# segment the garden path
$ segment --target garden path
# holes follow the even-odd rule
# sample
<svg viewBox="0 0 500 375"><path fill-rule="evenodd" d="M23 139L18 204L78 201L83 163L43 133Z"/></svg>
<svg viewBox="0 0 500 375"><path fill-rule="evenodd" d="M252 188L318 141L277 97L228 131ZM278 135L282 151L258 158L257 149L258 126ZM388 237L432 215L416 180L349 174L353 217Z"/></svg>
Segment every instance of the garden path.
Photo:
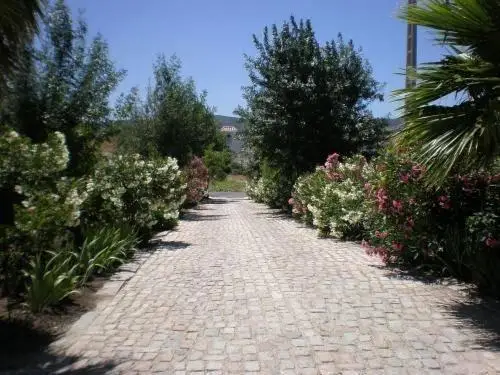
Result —
<svg viewBox="0 0 500 375"><path fill-rule="evenodd" d="M488 305L474 303L459 285L439 285L403 276L384 267L377 259L366 255L360 245L316 237L315 231L238 195L224 195L190 212L175 231L160 236L157 250L141 257L137 267L131 267L132 276L107 298L101 301L95 311L83 317L53 348L78 361L66 369L70 373L95 373L236 374L250 373L277 374L500 374L499 315L487 309Z"/></svg>

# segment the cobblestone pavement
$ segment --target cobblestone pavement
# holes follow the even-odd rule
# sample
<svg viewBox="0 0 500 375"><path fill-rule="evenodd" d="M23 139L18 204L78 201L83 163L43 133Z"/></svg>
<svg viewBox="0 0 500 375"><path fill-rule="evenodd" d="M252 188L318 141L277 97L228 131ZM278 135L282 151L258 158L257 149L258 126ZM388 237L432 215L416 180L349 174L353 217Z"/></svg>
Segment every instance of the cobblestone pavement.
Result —
<svg viewBox="0 0 500 375"><path fill-rule="evenodd" d="M158 250L147 256L135 273L114 296L101 302L95 311L54 346L79 359L71 369L84 369L105 362L110 366L98 373L236 374L500 374L500 356L496 314L467 303L466 294L457 287L425 283L414 279L400 278L381 266L377 259L366 255L359 245L318 238L314 231L248 200L232 198L220 198L191 212L176 231L164 235ZM482 319L482 327L474 323Z"/></svg>

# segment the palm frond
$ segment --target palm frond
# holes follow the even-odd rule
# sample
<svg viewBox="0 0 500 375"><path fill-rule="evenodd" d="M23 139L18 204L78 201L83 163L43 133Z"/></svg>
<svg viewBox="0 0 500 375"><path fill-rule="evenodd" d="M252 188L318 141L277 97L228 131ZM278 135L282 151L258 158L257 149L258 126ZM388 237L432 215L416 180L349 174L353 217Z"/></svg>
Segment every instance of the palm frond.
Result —
<svg viewBox="0 0 500 375"><path fill-rule="evenodd" d="M401 16L409 22L432 28L437 32L437 41L447 35L445 43L450 46L451 54L444 57L440 61L423 64L415 71L410 73L417 82L415 87L395 91L395 97L400 100L405 126L393 136L399 144L414 149L416 158L428 168L428 184L437 186L453 171L476 169L486 167L500 155L500 60L498 56L500 38L491 38L500 33L500 13L492 13L493 8L500 10L498 0L456 0L447 6L444 0L430 0L419 6L411 6L404 9ZM448 105L442 105L444 101L453 102ZM496 49L492 53L485 49Z"/></svg>

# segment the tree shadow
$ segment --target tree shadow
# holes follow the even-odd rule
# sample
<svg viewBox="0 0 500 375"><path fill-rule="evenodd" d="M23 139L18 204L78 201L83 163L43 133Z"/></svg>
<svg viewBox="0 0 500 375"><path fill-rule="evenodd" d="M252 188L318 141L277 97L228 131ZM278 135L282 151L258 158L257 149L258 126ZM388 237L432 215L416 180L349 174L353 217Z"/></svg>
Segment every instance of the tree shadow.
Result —
<svg viewBox="0 0 500 375"><path fill-rule="evenodd" d="M500 351L500 301L492 298L481 297L477 295L472 297L465 301L454 301L456 303L443 305L445 309L450 315L464 323L464 325L470 328L474 328L478 334L479 338L475 340L476 344L488 349L496 351Z"/></svg>
<svg viewBox="0 0 500 375"><path fill-rule="evenodd" d="M393 266L379 265L372 264L371 267L384 271L384 276L395 279L404 280L411 280L426 284L432 284L448 286L461 293L464 297L450 302L444 302L439 305L445 312L458 321L462 327L473 329L479 338L474 339L475 344L488 349L496 351L500 351L500 300L482 295L474 285L463 282L451 277L444 277L430 271L425 272L421 269L417 268L410 268L406 269Z"/></svg>
<svg viewBox="0 0 500 375"><path fill-rule="evenodd" d="M29 321L10 319L5 320L1 319L0 324L0 374L69 374L74 375L93 374L97 375L101 374L105 374L115 368L117 364L111 361L107 361L103 363L90 363L83 361L80 357L55 354L49 350L49 345L58 337L42 329L36 329Z"/></svg>
<svg viewBox="0 0 500 375"><path fill-rule="evenodd" d="M227 215L216 215L218 214L212 215L205 215L207 214L202 215L198 214L194 211L189 211L191 212L187 212L182 215L181 220L190 221L209 221L222 220L223 218L227 218Z"/></svg>
<svg viewBox="0 0 500 375"><path fill-rule="evenodd" d="M152 250L155 251L159 250L164 251L175 251L184 249L189 247L191 244L181 241L164 241L161 239L154 239L156 240L151 240L151 242Z"/></svg>
<svg viewBox="0 0 500 375"><path fill-rule="evenodd" d="M463 284L456 280L456 279L439 275L432 271L426 270L424 268L416 267L418 268L412 267L404 268L404 267L392 265L370 264L369 267L376 268L384 272L384 276L391 279L406 280L412 280L420 282L426 284L443 284L447 285L454 284Z"/></svg>
<svg viewBox="0 0 500 375"><path fill-rule="evenodd" d="M209 198L208 198L199 203L201 204L199 205L211 205L224 204L233 203L237 202L237 200L231 199Z"/></svg>

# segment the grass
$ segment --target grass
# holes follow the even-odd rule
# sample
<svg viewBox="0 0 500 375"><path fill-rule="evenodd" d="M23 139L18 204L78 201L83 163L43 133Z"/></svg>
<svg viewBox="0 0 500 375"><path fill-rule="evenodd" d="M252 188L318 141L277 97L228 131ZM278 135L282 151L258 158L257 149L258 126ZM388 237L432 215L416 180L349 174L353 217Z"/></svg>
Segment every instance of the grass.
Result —
<svg viewBox="0 0 500 375"><path fill-rule="evenodd" d="M215 181L210 182L209 191L211 192L244 192L246 188L246 184L247 180L246 176L238 175L229 175L225 180Z"/></svg>

